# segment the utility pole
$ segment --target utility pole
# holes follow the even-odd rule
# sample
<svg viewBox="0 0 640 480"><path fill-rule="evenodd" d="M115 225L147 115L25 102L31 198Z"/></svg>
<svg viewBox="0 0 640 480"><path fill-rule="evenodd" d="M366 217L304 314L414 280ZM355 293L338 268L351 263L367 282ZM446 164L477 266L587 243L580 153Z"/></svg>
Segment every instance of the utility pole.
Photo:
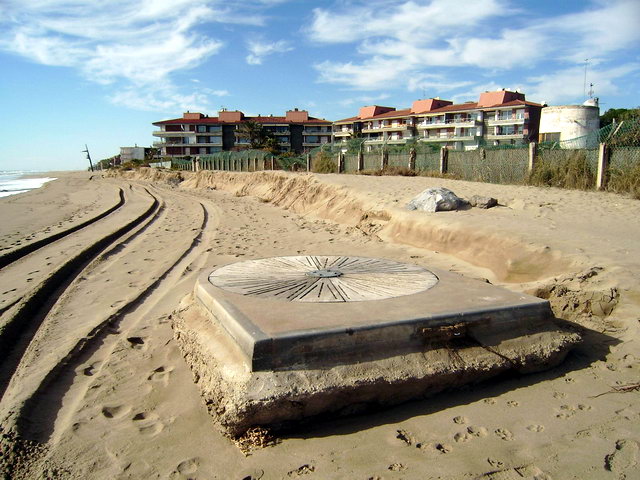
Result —
<svg viewBox="0 0 640 480"><path fill-rule="evenodd" d="M93 173L94 169L94 166L93 168L92 162L89 151L86 143L85 146L85 150L82 151L82 152L87 154L87 158L89 161L90 165L90 169Z"/></svg>

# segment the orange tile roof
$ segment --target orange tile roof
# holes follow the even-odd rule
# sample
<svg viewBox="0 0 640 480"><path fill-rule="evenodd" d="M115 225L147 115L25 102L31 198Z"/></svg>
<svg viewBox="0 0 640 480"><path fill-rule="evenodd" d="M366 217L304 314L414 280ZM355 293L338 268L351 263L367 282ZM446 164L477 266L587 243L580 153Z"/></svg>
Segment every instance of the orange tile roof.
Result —
<svg viewBox="0 0 640 480"><path fill-rule="evenodd" d="M263 124L270 124L274 123L283 124L324 124L329 125L333 122L327 120L310 117L307 120L303 121L294 122L286 120L286 117L266 116L261 116L257 117L244 117L243 120L236 122L226 122L220 121L218 117L205 117L198 119L186 119L182 117L175 119L153 122L153 125L182 124L237 124L252 121Z"/></svg>
<svg viewBox="0 0 640 480"><path fill-rule="evenodd" d="M362 119L356 116L333 122L335 123L339 123L374 120L384 118L406 117L412 115L438 114L442 114L450 112L462 111L497 108L515 106L527 106L542 107L542 105L537 103L521 100L514 100L488 107L478 107L478 102L469 102L458 104L449 105L428 111L422 112L416 112L412 113L410 108L388 112L371 117Z"/></svg>

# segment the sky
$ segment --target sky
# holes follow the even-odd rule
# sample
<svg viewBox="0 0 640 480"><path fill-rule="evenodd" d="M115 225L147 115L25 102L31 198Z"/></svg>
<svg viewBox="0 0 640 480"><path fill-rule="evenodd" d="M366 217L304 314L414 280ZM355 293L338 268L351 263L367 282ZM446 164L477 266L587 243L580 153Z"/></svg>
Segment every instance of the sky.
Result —
<svg viewBox="0 0 640 480"><path fill-rule="evenodd" d="M481 92L504 88L524 92L527 100L554 105L582 103L591 83L604 111L610 108L633 108L640 105L640 0L472 0L0 0L0 129L4 143L0 151L0 170L61 170L86 168L85 143L95 161L118 154L120 146L150 146L154 140L152 122L179 117L187 111L216 115L221 108L238 109L249 115L282 115L291 108L307 109L312 116L335 120L355 115L361 106L374 104L407 108L415 99L439 97L457 102L476 101Z"/></svg>

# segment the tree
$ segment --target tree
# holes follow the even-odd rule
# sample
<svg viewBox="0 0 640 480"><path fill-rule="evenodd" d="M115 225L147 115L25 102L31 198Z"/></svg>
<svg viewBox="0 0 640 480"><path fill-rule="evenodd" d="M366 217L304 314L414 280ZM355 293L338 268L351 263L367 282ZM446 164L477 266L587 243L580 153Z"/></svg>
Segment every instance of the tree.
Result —
<svg viewBox="0 0 640 480"><path fill-rule="evenodd" d="M626 120L640 120L640 107L637 107L633 109L618 108L620 109L608 109L600 118L600 126L601 128L606 126L612 124L615 119L616 124Z"/></svg>
<svg viewBox="0 0 640 480"><path fill-rule="evenodd" d="M243 123L240 127L238 134L241 138L245 138L249 140L249 146L253 149L262 149L266 147L267 139L274 137L270 132L266 131L260 123L250 120Z"/></svg>

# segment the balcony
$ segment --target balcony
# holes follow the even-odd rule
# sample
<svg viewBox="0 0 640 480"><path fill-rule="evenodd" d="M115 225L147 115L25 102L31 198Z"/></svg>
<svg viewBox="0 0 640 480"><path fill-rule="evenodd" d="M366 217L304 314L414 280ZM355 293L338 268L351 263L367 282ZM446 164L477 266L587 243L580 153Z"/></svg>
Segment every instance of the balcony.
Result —
<svg viewBox="0 0 640 480"><path fill-rule="evenodd" d="M491 126L496 125L523 125L525 120L523 117L518 117L512 116L514 117L499 117L496 119L487 119L486 121L487 125Z"/></svg>
<svg viewBox="0 0 640 480"><path fill-rule="evenodd" d="M454 127L469 127L474 126L480 123L481 121L474 117L466 119L450 119L438 121L426 122L421 122L416 124L417 129L442 128L443 126Z"/></svg>
<svg viewBox="0 0 640 480"><path fill-rule="evenodd" d="M158 148L165 147L185 147L183 146L192 147L202 146L215 145L222 145L222 142L216 143L198 143L192 142L190 143L170 141L161 141L159 142L153 142L153 146Z"/></svg>
<svg viewBox="0 0 640 480"><path fill-rule="evenodd" d="M407 130L412 127L410 125L402 124L403 125L387 126L383 126L385 127L380 126L368 128L363 128L361 133L372 133L392 131L403 131Z"/></svg>
<svg viewBox="0 0 640 480"><path fill-rule="evenodd" d="M152 134L153 136L162 137L178 137L191 136L196 134L195 132L189 131L165 131L159 130L161 131L153 131Z"/></svg>
<svg viewBox="0 0 640 480"><path fill-rule="evenodd" d="M305 128L303 131L303 135L330 135L333 133L330 129L310 128Z"/></svg>
<svg viewBox="0 0 640 480"><path fill-rule="evenodd" d="M463 137L457 137L452 133L446 133L448 134L432 135L424 137L420 137L419 140L425 142L437 142L450 141L457 140ZM474 137L469 137L472 138Z"/></svg>
<svg viewBox="0 0 640 480"><path fill-rule="evenodd" d="M290 131L289 130L279 131L265 130L268 132L273 135L279 136L284 135L290 135Z"/></svg>
<svg viewBox="0 0 640 480"><path fill-rule="evenodd" d="M486 135L486 139L489 140L500 140L519 139L523 139L525 138L525 134L521 132L520 133L498 134L490 134Z"/></svg>
<svg viewBox="0 0 640 480"><path fill-rule="evenodd" d="M340 130L332 132L332 135L335 137L348 137L352 135L353 131L352 129L347 129L349 130Z"/></svg>

